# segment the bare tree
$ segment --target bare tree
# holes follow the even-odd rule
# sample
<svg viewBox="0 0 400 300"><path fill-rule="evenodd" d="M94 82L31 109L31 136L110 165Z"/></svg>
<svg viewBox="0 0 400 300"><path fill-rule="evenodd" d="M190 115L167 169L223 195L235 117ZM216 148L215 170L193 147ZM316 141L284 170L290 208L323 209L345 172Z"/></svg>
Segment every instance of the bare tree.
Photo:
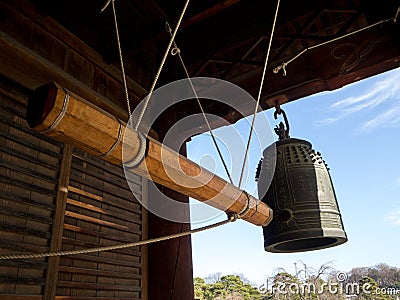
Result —
<svg viewBox="0 0 400 300"><path fill-rule="evenodd" d="M205 279L204 277L204 281L208 284L214 284L218 282L218 280L219 282L222 276L222 273L218 272L216 273L215 273L208 275Z"/></svg>

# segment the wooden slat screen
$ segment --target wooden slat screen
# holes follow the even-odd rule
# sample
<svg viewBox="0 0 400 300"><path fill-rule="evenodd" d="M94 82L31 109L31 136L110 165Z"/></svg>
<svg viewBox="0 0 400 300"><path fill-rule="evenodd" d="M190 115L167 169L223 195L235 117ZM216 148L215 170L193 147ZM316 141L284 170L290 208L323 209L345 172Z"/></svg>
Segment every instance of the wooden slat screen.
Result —
<svg viewBox="0 0 400 300"><path fill-rule="evenodd" d="M61 154L63 145L29 129L25 120L26 98L20 96L18 102L10 97L0 89L0 254L48 252L52 226L56 192L59 174ZM11 299L17 299L15 295L42 295L46 275L47 259L26 259L22 260L0 260L0 294L2 298Z"/></svg>
<svg viewBox="0 0 400 300"><path fill-rule="evenodd" d="M27 91L19 93L19 87L13 88L0 79L0 254L34 253L49 252L54 245L61 245L60 250L83 249L138 241L142 238L142 207L138 201L142 195L142 179L138 176L133 177L134 194L129 188L121 167L110 164L77 149L66 151L67 146L44 136L30 129L25 120ZM145 251L139 247L106 252L62 257L58 260L53 258L45 259L0 260L0 300L38 300L129 299L134 300L145 299L143 288L145 284ZM59 186L60 178L69 177L68 193L60 198ZM61 163L68 154L71 164L66 173ZM65 217L58 220L60 231L55 230L57 222L56 215Z"/></svg>
<svg viewBox="0 0 400 300"><path fill-rule="evenodd" d="M141 206L137 200L141 195L141 177L135 177L135 192L134 196L128 186L122 169L74 148L72 163L69 189L65 214L64 233L62 241L62 249L67 250L97 247L141 240ZM140 247L66 257L62 257L60 261L59 276L56 295L62 299L72 299L76 297L109 297L113 300L117 298L140 299L141 295L142 263ZM69 298L61 298L61 296L69 296Z"/></svg>

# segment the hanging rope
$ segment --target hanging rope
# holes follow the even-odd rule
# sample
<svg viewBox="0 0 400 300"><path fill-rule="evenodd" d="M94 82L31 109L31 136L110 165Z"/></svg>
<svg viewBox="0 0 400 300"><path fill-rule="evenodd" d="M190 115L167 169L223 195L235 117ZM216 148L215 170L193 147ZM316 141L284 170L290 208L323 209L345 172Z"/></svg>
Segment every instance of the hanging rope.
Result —
<svg viewBox="0 0 400 300"><path fill-rule="evenodd" d="M118 26L117 17L115 6L115 0L108 0L100 12L102 13L111 3L113 12L114 23L116 36L121 69L122 78L124 89L128 114L128 124L132 125L132 113L130 105L129 95L126 76L121 46ZM129 167L133 167L140 163L144 159L146 148L146 139L144 135L140 132L138 132L140 144L138 153L130 163ZM122 137L122 125L120 121L120 125L118 138L116 141L107 153L100 155L101 156L106 156L113 152L116 148L120 142Z"/></svg>
<svg viewBox="0 0 400 300"><path fill-rule="evenodd" d="M270 37L267 52L263 70L259 89L256 104L252 122L248 139L242 167L238 187L240 190L242 182L248 154L251 140L254 129L254 126L259 105L263 87L268 61L274 33L277 17L278 12L279 10L280 0L278 0L277 3L275 14L274 18Z"/></svg>
<svg viewBox="0 0 400 300"><path fill-rule="evenodd" d="M229 179L231 184L234 184L228 168L221 151L218 145L212 129L205 113L205 111L199 98L188 71L181 55L181 52L176 43L175 40L173 42L174 48L171 49L171 55L178 55L180 61L188 80L192 90L194 94L203 117L206 124L207 124L208 130L210 133L213 143L216 149L224 168L225 172L227 175ZM170 34L172 37L172 30L168 22L166 24L167 30Z"/></svg>
<svg viewBox="0 0 400 300"><path fill-rule="evenodd" d="M199 228L166 236L130 243L121 244L117 245L94 248L85 249L77 250L61 251L44 253L28 254L4 255L0 255L0 260L25 259L45 258L46 257L62 256L84 254L99 252L109 251L128 248L145 245L158 242L190 235L215 228L235 221L241 218L240 214L230 215L227 220L221 221L214 224L209 225Z"/></svg>
<svg viewBox="0 0 400 300"><path fill-rule="evenodd" d="M328 41L323 42L304 49L292 58L286 62L285 62L273 69L273 71L276 75L280 70L283 70L283 75L286 76L286 68L290 63L294 61L308 51L325 45L342 39L363 31L377 26L391 21L396 22L399 14L400 12L400 7L399 7L396 12L396 13L395 17L389 19L385 19L372 24L354 31L335 38Z"/></svg>
<svg viewBox="0 0 400 300"><path fill-rule="evenodd" d="M161 72L171 48L178 30L181 23L184 15L189 4L190 0L187 0L183 8L180 16L173 32L170 40L160 65L153 82L149 91L149 93L145 100L143 107L139 115L134 129L137 130L149 103L151 97L156 85Z"/></svg>
<svg viewBox="0 0 400 300"><path fill-rule="evenodd" d="M116 11L114 2L116 1L114 0L108 0L104 7L101 10L102 13L109 5L111 2L113 12L114 24L116 33L117 43L119 55L123 83L125 96L126 97L126 101L128 113L128 123L132 122L131 119L131 110L129 96L126 77L124 65L122 52L119 33L118 26Z"/></svg>
<svg viewBox="0 0 400 300"><path fill-rule="evenodd" d="M75 250L50 252L46 253L1 255L0 260L25 259L30 259L60 256L83 254L116 250L140 246L185 236L215 228L235 221L242 218L249 210L250 199L247 193L245 192L247 199L247 204L240 214L233 214L229 215L227 220L222 221L196 229L156 238L137 242L94 248ZM139 119L135 129L139 126L140 122L147 107L148 103L168 54L174 42L173 54L178 54L181 62L197 100L210 132L218 152L224 165L226 172L232 184L233 182L219 148L217 144L210 125L208 121L203 108L196 91L191 81L186 67L180 54L180 51L175 42L174 39L187 7L189 0L186 3L179 20L174 31L171 35L171 39L155 79L149 93L149 95L143 108ZM131 116L128 91L126 83L126 78L123 65L123 61L118 30L114 0L108 0L108 1L101 11L104 11L110 3L112 3L118 46L120 57L122 73L129 114Z"/></svg>

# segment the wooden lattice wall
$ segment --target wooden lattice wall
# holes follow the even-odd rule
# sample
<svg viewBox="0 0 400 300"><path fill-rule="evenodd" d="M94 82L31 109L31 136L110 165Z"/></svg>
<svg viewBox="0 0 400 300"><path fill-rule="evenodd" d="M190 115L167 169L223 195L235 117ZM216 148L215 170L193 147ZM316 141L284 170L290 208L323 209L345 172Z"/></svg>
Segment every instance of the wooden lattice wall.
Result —
<svg viewBox="0 0 400 300"><path fill-rule="evenodd" d="M139 176L133 179L134 195L128 187L122 168L102 161L68 145L57 142L29 129L25 121L26 95L2 82L0 88L0 254L17 253L29 253L88 248L137 241L145 237L144 214L138 200L144 195L142 180ZM0 299L20 300L41 299L75 300L98 299L145 299L146 250L139 247L108 252L43 259L0 260ZM62 188L68 187L68 192Z"/></svg>

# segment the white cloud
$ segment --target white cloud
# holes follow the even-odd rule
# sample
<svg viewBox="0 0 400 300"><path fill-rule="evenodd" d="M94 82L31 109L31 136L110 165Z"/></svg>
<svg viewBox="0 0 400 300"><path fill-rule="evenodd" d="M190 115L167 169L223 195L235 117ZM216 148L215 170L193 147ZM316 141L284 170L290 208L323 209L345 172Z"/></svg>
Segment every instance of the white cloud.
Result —
<svg viewBox="0 0 400 300"><path fill-rule="evenodd" d="M376 117L364 123L361 128L363 130L371 129L379 127L386 125L391 125L393 126L399 123L400 123L400 106L398 106L390 109L385 112L380 114Z"/></svg>
<svg viewBox="0 0 400 300"><path fill-rule="evenodd" d="M370 99L370 98L375 96L379 91L380 90L374 90L358 96L356 97L349 97L345 99L338 101L331 105L330 109L338 109L347 107L364 101Z"/></svg>
<svg viewBox="0 0 400 300"><path fill-rule="evenodd" d="M371 87L361 92L357 95L345 98L337 101L330 106L330 113L334 115L321 120L316 121L314 125L326 125L331 124L352 114L365 110L369 110L379 107L379 111L375 110L376 116L362 124L361 130L367 130L382 126L394 126L400 124L400 97L400 68L383 75L383 77L379 80L372 83Z"/></svg>
<svg viewBox="0 0 400 300"><path fill-rule="evenodd" d="M388 215L387 214L386 221L387 221L393 225L400 226L400 209L398 210L393 212Z"/></svg>
<svg viewBox="0 0 400 300"><path fill-rule="evenodd" d="M340 117L333 118L332 116L332 118L328 118L320 120L318 120L314 121L314 125L318 126L322 126L327 125L334 123L340 119Z"/></svg>

